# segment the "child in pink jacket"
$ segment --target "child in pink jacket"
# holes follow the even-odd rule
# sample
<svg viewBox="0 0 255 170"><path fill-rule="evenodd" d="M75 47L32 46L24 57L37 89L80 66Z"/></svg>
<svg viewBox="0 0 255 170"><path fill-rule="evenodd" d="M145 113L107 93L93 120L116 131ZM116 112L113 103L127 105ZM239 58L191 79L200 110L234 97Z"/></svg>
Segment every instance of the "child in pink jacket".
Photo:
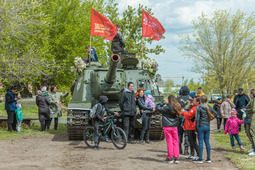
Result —
<svg viewBox="0 0 255 170"><path fill-rule="evenodd" d="M227 134L227 132L230 136L231 145L233 150L236 150L234 142L234 137L235 137L241 150L244 150L245 149L242 145L240 138L238 134L239 134L239 126L237 125L245 123L244 122L244 120L242 120L238 119L236 115L237 115L237 114L236 110L233 109L231 113L231 117L228 118L226 124L225 129L225 133L223 134Z"/></svg>

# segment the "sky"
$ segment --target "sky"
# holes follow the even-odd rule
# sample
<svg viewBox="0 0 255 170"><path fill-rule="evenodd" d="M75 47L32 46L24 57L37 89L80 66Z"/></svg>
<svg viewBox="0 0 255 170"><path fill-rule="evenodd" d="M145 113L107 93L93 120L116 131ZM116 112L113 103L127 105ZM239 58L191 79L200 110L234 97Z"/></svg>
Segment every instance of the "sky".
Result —
<svg viewBox="0 0 255 170"><path fill-rule="evenodd" d="M199 74L191 72L191 67L195 67L191 59L184 56L182 54L178 49L180 45L180 40L178 35L183 34L190 34L193 32L193 28L192 21L197 19L202 13L202 12L206 14L210 17L215 10L219 9L223 9L230 10L234 12L240 9L240 10L249 14L254 10L255 4L255 0L115 0L119 5L119 11L120 15L130 4L133 7L138 7L139 3L140 3L151 8L154 14L153 16L159 20L165 29L166 31L164 35L166 38L159 41L154 41L151 45L161 45L167 51L159 55L150 54L149 57L154 58L159 64L159 69L158 73L163 77L190 76L202 76ZM176 84L181 84L182 80L177 78L172 80L174 80ZM199 79L194 79L195 81L199 81Z"/></svg>

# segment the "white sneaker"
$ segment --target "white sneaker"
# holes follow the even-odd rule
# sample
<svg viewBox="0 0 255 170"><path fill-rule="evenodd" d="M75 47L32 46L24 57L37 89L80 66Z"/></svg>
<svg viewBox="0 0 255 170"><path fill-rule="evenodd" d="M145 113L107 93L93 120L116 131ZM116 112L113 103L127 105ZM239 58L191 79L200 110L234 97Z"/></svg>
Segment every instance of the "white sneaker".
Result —
<svg viewBox="0 0 255 170"><path fill-rule="evenodd" d="M189 157L186 157L186 159L192 159L197 158L191 155L187 156Z"/></svg>
<svg viewBox="0 0 255 170"><path fill-rule="evenodd" d="M141 125L142 123L142 119L137 119L137 120Z"/></svg>
<svg viewBox="0 0 255 170"><path fill-rule="evenodd" d="M252 149L247 152L249 153L253 152L253 149Z"/></svg>
<svg viewBox="0 0 255 170"><path fill-rule="evenodd" d="M255 156L255 152L254 151L250 153L249 152L249 156Z"/></svg>

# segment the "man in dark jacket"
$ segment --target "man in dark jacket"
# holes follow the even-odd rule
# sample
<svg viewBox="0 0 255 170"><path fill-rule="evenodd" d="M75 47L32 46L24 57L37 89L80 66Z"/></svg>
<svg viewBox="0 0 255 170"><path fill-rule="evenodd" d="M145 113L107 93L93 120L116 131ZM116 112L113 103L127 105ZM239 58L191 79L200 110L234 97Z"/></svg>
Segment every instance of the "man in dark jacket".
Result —
<svg viewBox="0 0 255 170"><path fill-rule="evenodd" d="M237 117L241 120L243 120L243 112L240 110L247 107L246 106L249 102L250 101L249 97L245 94L244 95L243 88L239 88L238 93L239 94L234 97L234 101L233 103L235 104L237 112ZM241 131L241 124L239 124L239 131ZM244 126L246 129L245 123Z"/></svg>
<svg viewBox="0 0 255 170"><path fill-rule="evenodd" d="M7 111L8 117L8 131L12 132L12 130L16 131L16 123L17 123L15 111L16 106L18 98L19 100L20 98L21 97L17 98L15 94L17 90L17 87L16 86L12 86L10 90L8 90L5 96L5 110Z"/></svg>
<svg viewBox="0 0 255 170"><path fill-rule="evenodd" d="M106 119L106 117L104 117L104 113L107 112L107 114L113 114L118 115L118 113L116 112L114 112L108 109L108 106L107 108L106 104L108 100L109 99L105 96L99 96L99 100L95 115L97 116L93 119L94 123L94 135L95 149L99 150L100 149L98 145L99 143L99 124L100 122L104 122Z"/></svg>
<svg viewBox="0 0 255 170"><path fill-rule="evenodd" d="M116 25L117 29L117 33L113 40L112 41L111 52L112 50L113 54L118 54L120 55L122 51L125 51L125 43L123 39L122 35L120 31L120 26L118 25Z"/></svg>
<svg viewBox="0 0 255 170"><path fill-rule="evenodd" d="M179 141L179 150L181 155L183 152L182 148L183 138L184 135L184 155L189 155L188 149L190 145L189 141L188 140L188 136L187 132L183 129L183 125L185 120L183 116L182 115L179 119L178 133ZM179 92L179 97L177 99L180 104L181 104L182 108L188 110L188 108L190 105L190 101L189 97L190 91L188 87L186 86L182 86Z"/></svg>
<svg viewBox="0 0 255 170"><path fill-rule="evenodd" d="M123 117L123 128L125 132L128 139L129 139L129 143L134 144L135 144L134 139L134 129L135 125L136 109L136 100L134 90L133 92L134 87L134 83L130 82L128 84L128 89L127 87L123 93L122 93L119 104Z"/></svg>

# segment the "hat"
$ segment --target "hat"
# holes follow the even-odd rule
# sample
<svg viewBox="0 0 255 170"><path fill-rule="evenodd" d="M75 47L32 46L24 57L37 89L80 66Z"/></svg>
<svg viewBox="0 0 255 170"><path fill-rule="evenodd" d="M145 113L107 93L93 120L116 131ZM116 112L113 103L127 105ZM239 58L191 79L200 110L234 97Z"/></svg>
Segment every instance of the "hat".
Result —
<svg viewBox="0 0 255 170"><path fill-rule="evenodd" d="M242 92L243 90L243 88L239 88L238 91L238 92Z"/></svg>
<svg viewBox="0 0 255 170"><path fill-rule="evenodd" d="M151 91L150 90L146 90L144 93L144 95L149 96L147 95L151 94Z"/></svg>
<svg viewBox="0 0 255 170"><path fill-rule="evenodd" d="M142 91L145 92L145 90L143 89L138 89L135 95L136 99L137 98L139 97L139 93Z"/></svg>
<svg viewBox="0 0 255 170"><path fill-rule="evenodd" d="M231 117L233 113L237 113L237 112L234 108L231 112Z"/></svg>
<svg viewBox="0 0 255 170"><path fill-rule="evenodd" d="M196 92L195 91L191 91L189 95L193 100L196 95Z"/></svg>
<svg viewBox="0 0 255 170"><path fill-rule="evenodd" d="M217 100L221 100L222 98L223 97L218 97Z"/></svg>
<svg viewBox="0 0 255 170"><path fill-rule="evenodd" d="M16 104L16 108L21 108L21 104L17 103L19 104Z"/></svg>

